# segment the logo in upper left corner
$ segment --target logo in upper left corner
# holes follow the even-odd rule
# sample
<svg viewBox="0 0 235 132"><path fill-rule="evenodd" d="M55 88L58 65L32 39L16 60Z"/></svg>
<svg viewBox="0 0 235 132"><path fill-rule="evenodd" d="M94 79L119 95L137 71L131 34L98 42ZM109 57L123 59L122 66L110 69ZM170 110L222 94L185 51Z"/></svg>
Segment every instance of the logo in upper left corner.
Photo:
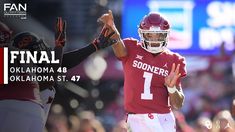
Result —
<svg viewBox="0 0 235 132"><path fill-rule="evenodd" d="M24 4L20 3L16 3L18 4L12 3L4 3L3 7L4 9L4 17L12 18L16 18L25 19L27 18L27 3L22 3Z"/></svg>

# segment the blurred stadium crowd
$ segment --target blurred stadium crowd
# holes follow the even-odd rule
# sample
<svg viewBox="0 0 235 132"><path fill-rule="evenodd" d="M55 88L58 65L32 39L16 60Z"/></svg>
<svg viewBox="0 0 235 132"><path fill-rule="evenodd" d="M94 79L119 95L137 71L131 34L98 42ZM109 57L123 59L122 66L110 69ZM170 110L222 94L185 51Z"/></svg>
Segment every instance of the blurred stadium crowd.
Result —
<svg viewBox="0 0 235 132"><path fill-rule="evenodd" d="M100 51L94 54L83 63L69 71L67 75L77 74L81 76L80 81L75 83L70 82L63 84L58 84L56 96L55 100L50 112L45 131L52 132L102 132L106 131L111 132L121 132L126 130L128 126L125 123L125 112L123 108L123 93L122 89L123 85L123 76L121 64L116 59L109 48L104 51ZM188 63L188 68L189 72L187 77L182 81L186 100L182 109L175 112L178 126L177 125L178 132L217 132L221 128L229 128L227 132L231 132L235 131L235 126L234 122L235 112L231 107L235 107L235 101L233 101L235 97L235 49L233 53L227 53L224 49L224 44L221 44L221 53L215 56L204 56L190 55L185 56ZM39 1L27 1L29 7L28 14L47 29L49 33L54 31L53 26L56 16L61 16L67 21L68 25L67 31L68 41L66 45L66 51L82 47L93 39L98 27L96 19L108 9L112 9L117 27L121 33L121 28L122 0L72 0L68 1L58 0L41 0ZM198 62L196 65L194 61Z"/></svg>

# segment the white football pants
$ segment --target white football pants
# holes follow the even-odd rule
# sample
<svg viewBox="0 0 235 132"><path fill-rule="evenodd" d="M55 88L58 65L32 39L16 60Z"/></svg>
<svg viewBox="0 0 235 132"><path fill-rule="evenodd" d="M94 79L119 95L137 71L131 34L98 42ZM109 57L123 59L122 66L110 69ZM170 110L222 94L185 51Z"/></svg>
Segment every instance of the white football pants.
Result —
<svg viewBox="0 0 235 132"><path fill-rule="evenodd" d="M175 118L172 112L165 114L149 113L151 114L128 114L127 117L127 122L130 128L131 132L176 132L176 129Z"/></svg>

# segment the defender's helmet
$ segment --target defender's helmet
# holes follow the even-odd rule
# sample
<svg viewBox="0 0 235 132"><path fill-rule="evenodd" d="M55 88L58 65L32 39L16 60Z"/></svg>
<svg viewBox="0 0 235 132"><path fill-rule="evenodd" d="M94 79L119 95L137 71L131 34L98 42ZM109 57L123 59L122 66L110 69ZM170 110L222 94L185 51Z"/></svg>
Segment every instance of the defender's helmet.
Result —
<svg viewBox="0 0 235 132"><path fill-rule="evenodd" d="M10 42L11 37L12 33L12 32L7 25L0 21L0 46L7 46Z"/></svg>
<svg viewBox="0 0 235 132"><path fill-rule="evenodd" d="M41 55L40 51L46 51L49 58L49 59L51 58L51 54L50 53L52 49L41 39L36 35L30 32L23 32L18 34L13 38L12 42L12 46L13 46L20 49L26 49L30 51L32 54L35 50L36 51L40 52L37 54L38 58L39 59ZM44 62L43 64L37 65L40 66L44 66Z"/></svg>
<svg viewBox="0 0 235 132"><path fill-rule="evenodd" d="M138 31L140 38L142 42L142 48L143 48L147 51L153 53L158 53L163 51L166 46L168 41L170 25L169 25L168 21L159 14L154 12L152 12L145 16L144 17L140 23Z"/></svg>
<svg viewBox="0 0 235 132"><path fill-rule="evenodd" d="M49 46L41 39L36 35L30 32L24 32L17 34L13 39L12 41L12 45L17 48L22 49L28 49L30 51L45 51L50 50Z"/></svg>

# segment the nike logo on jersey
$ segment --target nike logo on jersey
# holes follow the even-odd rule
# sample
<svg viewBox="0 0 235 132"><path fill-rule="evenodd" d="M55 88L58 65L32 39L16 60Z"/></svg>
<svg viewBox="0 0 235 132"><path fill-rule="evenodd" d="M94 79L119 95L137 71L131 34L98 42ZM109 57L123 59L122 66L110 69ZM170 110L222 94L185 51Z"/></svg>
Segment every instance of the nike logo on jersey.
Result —
<svg viewBox="0 0 235 132"><path fill-rule="evenodd" d="M162 67L168 68L167 63L164 63L166 64Z"/></svg>
<svg viewBox="0 0 235 132"><path fill-rule="evenodd" d="M168 70L166 70L162 68L150 65L146 63L144 63L140 61L134 60L132 65L135 69L136 68L146 71L151 72L158 75L166 77L167 75L168 77L168 72L169 74Z"/></svg>
<svg viewBox="0 0 235 132"><path fill-rule="evenodd" d="M143 58L143 56L137 54L136 57L136 59L138 59L142 60Z"/></svg>

